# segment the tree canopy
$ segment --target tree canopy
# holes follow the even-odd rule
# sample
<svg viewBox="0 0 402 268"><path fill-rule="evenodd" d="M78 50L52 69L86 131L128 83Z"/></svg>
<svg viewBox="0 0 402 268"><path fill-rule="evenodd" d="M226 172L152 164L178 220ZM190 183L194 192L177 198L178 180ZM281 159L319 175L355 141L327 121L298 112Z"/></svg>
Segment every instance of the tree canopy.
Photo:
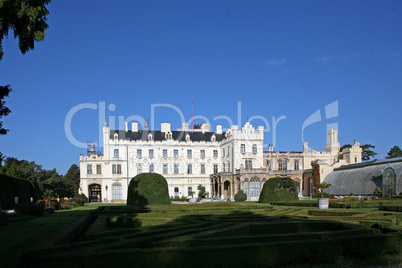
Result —
<svg viewBox="0 0 402 268"><path fill-rule="evenodd" d="M64 197L70 197L74 196L78 192L80 181L80 171L77 165L73 164L64 176L59 174L56 169L48 170L45 169L34 161L20 160L16 158L12 157L7 157L4 161L4 165L0 169L0 173L13 177L27 180L37 182L41 182L53 185L55 189L59 196Z"/></svg>
<svg viewBox="0 0 402 268"><path fill-rule="evenodd" d="M12 90L10 86L8 85L6 86L0 86L0 119L3 117L8 115L11 111L5 104L4 98L9 96L9 95ZM3 123L4 122L0 121L0 135L6 135L9 130L4 128L3 127Z"/></svg>
<svg viewBox="0 0 402 268"><path fill-rule="evenodd" d="M360 146L362 149L362 161L368 161L372 159L370 158L374 158L375 154L376 155L378 154L376 153L369 148L374 148L376 147L370 144L365 144ZM353 146L350 144L345 144L340 148L340 152L341 151L346 148L350 148Z"/></svg>
<svg viewBox="0 0 402 268"><path fill-rule="evenodd" d="M2 42L3 38L8 36L10 30L12 30L14 34L14 38L18 38L19 42L19 48L22 54L24 54L30 50L34 49L35 41L43 41L45 37L45 32L49 26L46 22L47 18L46 17L49 13L46 7L52 0L2 0L0 3L0 61L4 54L2 47Z"/></svg>
<svg viewBox="0 0 402 268"><path fill-rule="evenodd" d="M387 159L393 158L402 157L402 151L399 146L394 146L394 148L393 146L387 154L387 158L386 156Z"/></svg>

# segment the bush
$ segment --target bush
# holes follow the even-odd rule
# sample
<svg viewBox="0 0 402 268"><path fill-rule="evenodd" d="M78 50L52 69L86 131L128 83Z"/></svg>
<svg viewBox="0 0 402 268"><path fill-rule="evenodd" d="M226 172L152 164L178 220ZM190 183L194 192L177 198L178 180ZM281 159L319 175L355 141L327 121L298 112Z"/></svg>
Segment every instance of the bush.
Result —
<svg viewBox="0 0 402 268"><path fill-rule="evenodd" d="M235 201L238 202L242 202L247 200L247 195L241 190L240 189L236 195L235 193Z"/></svg>
<svg viewBox="0 0 402 268"><path fill-rule="evenodd" d="M88 203L88 199L84 193L81 194L75 193L73 197L73 198L77 198L82 199L84 203Z"/></svg>
<svg viewBox="0 0 402 268"><path fill-rule="evenodd" d="M275 201L298 201L298 196L296 190L296 183L291 179L287 177L283 178L277 177L276 178L272 178L265 182L259 198L258 202L263 203L267 203Z"/></svg>
<svg viewBox="0 0 402 268"><path fill-rule="evenodd" d="M16 206L15 211L20 214L24 215L43 216L45 209L43 206L36 204L34 204L29 202L25 202L21 204Z"/></svg>
<svg viewBox="0 0 402 268"><path fill-rule="evenodd" d="M129 185L128 190L127 205L144 206L154 204L170 204L171 202L169 197L167 181L162 175L155 173L143 173L134 177L131 181Z"/></svg>

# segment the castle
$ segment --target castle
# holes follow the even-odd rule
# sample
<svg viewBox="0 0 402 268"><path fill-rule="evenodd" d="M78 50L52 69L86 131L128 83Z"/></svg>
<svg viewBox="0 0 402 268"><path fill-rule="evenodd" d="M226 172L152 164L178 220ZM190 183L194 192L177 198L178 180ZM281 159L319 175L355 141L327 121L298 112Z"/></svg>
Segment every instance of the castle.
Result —
<svg viewBox="0 0 402 268"><path fill-rule="evenodd" d="M217 125L215 131L210 131L210 126L206 123L195 125L193 129L189 129L188 123L183 123L182 128L175 131L171 129L171 123L161 123L161 130L139 130L137 122L132 122L130 131L126 122L125 130L111 130L106 123L103 129L103 155L90 149L87 155L80 155L80 193L84 193L92 201L125 202L127 195L127 191L131 178L143 172L155 172L163 175L167 180L170 197L186 197L198 195L197 185L203 185L210 196L221 200L234 199L234 195L241 189L247 194L248 200L258 200L264 182L273 177L284 176L292 178L296 183L299 196L309 196L311 190L310 179L307 172L311 167L312 160L320 164L321 180L335 168L348 164L361 162L362 150L359 143L355 141L354 145L340 152L340 145L337 139L337 129L329 129L328 134L328 141L325 151L308 150L308 143L304 142L302 152L284 152L274 151L271 145L267 152L263 152L264 136L264 127L260 126L256 129L247 121L241 129L235 125L223 133L221 125Z"/></svg>

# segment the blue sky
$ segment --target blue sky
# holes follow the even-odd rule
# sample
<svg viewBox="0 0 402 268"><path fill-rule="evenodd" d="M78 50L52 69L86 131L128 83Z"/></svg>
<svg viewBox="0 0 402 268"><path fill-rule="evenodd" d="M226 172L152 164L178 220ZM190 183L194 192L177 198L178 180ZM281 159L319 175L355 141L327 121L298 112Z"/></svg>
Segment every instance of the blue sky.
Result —
<svg viewBox="0 0 402 268"><path fill-rule="evenodd" d="M249 118L266 118L271 129L265 133L265 144L273 144L273 120L285 116L276 126L276 150L302 151L302 125L309 116L319 110L322 120L304 128L304 138L313 149L325 150L327 124L338 123L340 145L357 141L374 145L379 158L384 158L391 147L401 144L400 106L402 93L402 35L400 29L402 22L402 1L108 1L67 1L53 1L49 6L48 22L50 26L44 42L37 43L34 50L22 56L12 35L3 41L4 57L0 64L0 85L10 84L14 90L6 101L13 113L2 119L10 132L0 138L0 151L6 155L37 162L47 169L55 168L63 175L73 163L79 164L79 154L85 154L86 150L75 146L67 139L64 126L66 116L71 109L81 104L105 105L107 117L151 118L151 106L155 104L169 104L181 110L187 121L191 119L193 98L195 116L203 116L209 120L214 131L216 124L229 125L225 120L213 120L218 116L227 116L238 125L238 108L241 101L241 125ZM75 138L82 142L98 140L99 122L99 110L85 109L77 111L72 120L71 129ZM182 126L177 112L170 108L156 108L154 125L160 130L160 122L171 121L173 130ZM326 118L325 107L337 101L338 107L333 118ZM251 123L255 126L265 124L261 119L254 119ZM115 106L114 112L107 109L111 103Z"/></svg>

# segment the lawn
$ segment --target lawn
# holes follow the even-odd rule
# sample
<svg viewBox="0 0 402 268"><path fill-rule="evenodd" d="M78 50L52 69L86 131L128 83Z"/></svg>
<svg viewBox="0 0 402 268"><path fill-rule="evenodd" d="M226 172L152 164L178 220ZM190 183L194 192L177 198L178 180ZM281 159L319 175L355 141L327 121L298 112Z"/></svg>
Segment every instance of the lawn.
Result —
<svg viewBox="0 0 402 268"><path fill-rule="evenodd" d="M402 228L401 221L402 212L384 212L371 205L358 208L319 210L313 207L283 206L248 202L218 202L212 203L185 205L176 204L168 205L153 205L146 208L134 208L121 205L107 206L89 205L36 218L11 218L8 226L0 226L0 267L18 267L21 253L39 245L45 245L45 249L37 249L25 254L31 267L58 266L62 263L67 267L78 263L82 266L101 266L108 265L128 267L128 263L136 263L140 266L154 266L163 264L170 267L183 267L186 262L196 267L221 265L221 260L232 266L255 265L301 265L308 258L313 260L308 266L332 267L347 266L358 267L402 264L402 258L400 250ZM82 237L71 243L60 243L57 237L76 221L91 212L94 221ZM293 253L285 257L287 251ZM329 260L333 263L323 264Z"/></svg>
<svg viewBox="0 0 402 268"><path fill-rule="evenodd" d="M19 267L21 253L36 245L50 241L53 236L84 215L89 213L100 206L91 204L79 207L69 210L57 211L52 214L47 214L43 217L23 216L14 216L8 218L10 224L0 226L0 267Z"/></svg>

